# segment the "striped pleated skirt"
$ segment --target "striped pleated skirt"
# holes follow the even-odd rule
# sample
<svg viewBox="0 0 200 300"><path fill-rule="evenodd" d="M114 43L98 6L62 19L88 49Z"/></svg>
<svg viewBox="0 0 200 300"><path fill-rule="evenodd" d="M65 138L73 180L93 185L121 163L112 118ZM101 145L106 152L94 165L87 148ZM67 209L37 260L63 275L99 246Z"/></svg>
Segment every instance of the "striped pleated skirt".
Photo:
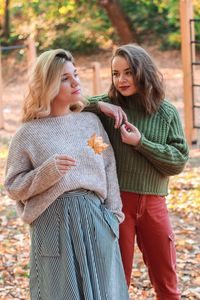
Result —
<svg viewBox="0 0 200 300"><path fill-rule="evenodd" d="M58 198L33 222L30 228L31 238L30 279L30 290L31 300L125 300L129 299L121 258L118 242L118 222L114 214L102 205L99 199L93 192L81 190L79 191L74 191L64 194Z"/></svg>

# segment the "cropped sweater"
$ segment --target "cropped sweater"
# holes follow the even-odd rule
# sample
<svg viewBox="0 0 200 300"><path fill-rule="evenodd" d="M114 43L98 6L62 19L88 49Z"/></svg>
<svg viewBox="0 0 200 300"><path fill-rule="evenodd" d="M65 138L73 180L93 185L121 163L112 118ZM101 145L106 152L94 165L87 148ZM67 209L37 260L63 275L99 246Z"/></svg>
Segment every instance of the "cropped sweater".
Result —
<svg viewBox="0 0 200 300"><path fill-rule="evenodd" d="M99 196L102 203L115 214L119 221L123 221L123 216L115 163L114 154L107 135L98 117L94 114L85 112L79 113L71 113L65 116L53 117L49 117L31 121L24 123L16 133L12 140L10 145L6 168L5 187L10 197L17 201L17 210L22 219L27 223L31 223L54 201L62 194L68 191L80 189L80 188L93 191ZM76 160L76 165L72 168L63 176L59 171L55 162L55 156L58 154L64 154L69 156ZM94 150L88 146L87 141L95 133L102 138L110 146L100 154L95 154Z"/></svg>
<svg viewBox="0 0 200 300"><path fill-rule="evenodd" d="M116 159L118 178L121 191L127 191L142 194L167 195L168 191L168 186L169 176L180 173L183 169L188 159L189 150L185 139L180 119L177 110L172 104L167 101L163 101L157 112L151 115L146 114L137 95L131 98L127 98L127 106L123 108L127 115L128 121L138 128L141 134L141 139L140 144L136 147L121 142L120 130L114 128L114 120L106 116L98 110L98 101L111 102L107 95L103 95L89 98L91 105L85 109L98 113L101 120L108 135L114 150Z"/></svg>

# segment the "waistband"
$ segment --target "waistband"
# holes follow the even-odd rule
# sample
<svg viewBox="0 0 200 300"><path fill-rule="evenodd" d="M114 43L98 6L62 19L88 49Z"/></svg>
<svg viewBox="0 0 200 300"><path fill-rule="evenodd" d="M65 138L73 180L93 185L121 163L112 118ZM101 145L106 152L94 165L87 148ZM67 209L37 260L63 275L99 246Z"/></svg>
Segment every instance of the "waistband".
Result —
<svg viewBox="0 0 200 300"><path fill-rule="evenodd" d="M73 190L64 192L63 194L58 197L59 198L73 197L76 196L87 195L91 194L89 195L96 195L94 196L98 197L94 192L89 190L83 189L76 189L78 190Z"/></svg>

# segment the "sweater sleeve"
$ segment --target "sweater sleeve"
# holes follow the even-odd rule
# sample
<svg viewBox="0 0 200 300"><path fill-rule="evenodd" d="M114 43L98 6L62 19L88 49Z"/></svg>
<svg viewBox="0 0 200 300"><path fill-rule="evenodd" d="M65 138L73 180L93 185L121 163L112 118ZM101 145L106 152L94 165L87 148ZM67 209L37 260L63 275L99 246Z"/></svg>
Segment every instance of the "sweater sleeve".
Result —
<svg viewBox="0 0 200 300"><path fill-rule="evenodd" d="M109 102L109 99L107 95L105 94L96 96L88 97L88 103L84 109L84 111L96 113L94 114L100 114L101 112L99 108L98 102L101 101L105 102Z"/></svg>
<svg viewBox="0 0 200 300"><path fill-rule="evenodd" d="M18 201L25 201L32 197L41 193L45 191L59 181L62 176L57 167L55 161L55 155L51 157L47 160L40 166L34 169L28 151L23 146L23 140L17 137L14 137L11 143L8 156L5 173L5 180L4 184L8 194L11 199Z"/></svg>
<svg viewBox="0 0 200 300"><path fill-rule="evenodd" d="M143 135L142 135L140 143L136 148L159 172L165 176L169 176L179 174L184 168L189 156L189 151L188 146L185 139L181 123L178 113L175 108L173 115L170 125L168 135L167 141L164 145L153 142L149 140Z"/></svg>
<svg viewBox="0 0 200 300"><path fill-rule="evenodd" d="M105 201L105 206L114 213L120 223L124 220L124 215L122 211L122 204L121 200L119 187L117 175L115 158L113 149L111 145L108 137L107 134L104 129L102 124L99 121L100 125L100 133L105 143L109 144L109 146L102 154L104 159L105 165L105 169L107 180L107 197Z"/></svg>

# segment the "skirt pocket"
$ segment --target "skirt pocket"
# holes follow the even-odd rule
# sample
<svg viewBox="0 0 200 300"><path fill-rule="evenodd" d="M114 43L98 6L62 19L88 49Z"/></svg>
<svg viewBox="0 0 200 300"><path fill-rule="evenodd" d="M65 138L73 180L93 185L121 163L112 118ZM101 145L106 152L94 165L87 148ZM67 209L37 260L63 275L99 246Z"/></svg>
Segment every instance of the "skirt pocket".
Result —
<svg viewBox="0 0 200 300"><path fill-rule="evenodd" d="M34 245L36 253L40 256L60 256L59 242L60 228L59 216L56 212L56 206L54 202L53 204L48 207L42 214L42 215L37 218L32 224L31 226L32 236L32 244Z"/></svg>
<svg viewBox="0 0 200 300"><path fill-rule="evenodd" d="M112 231L112 233L113 233L115 237L119 238L119 223L117 219L113 213L103 205L101 205L101 211L102 209L104 219L109 226Z"/></svg>
<svg viewBox="0 0 200 300"><path fill-rule="evenodd" d="M91 205L97 207L101 217L100 218L104 217L103 218L103 220L109 228L112 234L113 236L114 234L114 238L119 238L119 223L117 219L113 213L103 204L102 204L100 200L96 194L92 192L89 192L87 196L87 199L89 199Z"/></svg>

